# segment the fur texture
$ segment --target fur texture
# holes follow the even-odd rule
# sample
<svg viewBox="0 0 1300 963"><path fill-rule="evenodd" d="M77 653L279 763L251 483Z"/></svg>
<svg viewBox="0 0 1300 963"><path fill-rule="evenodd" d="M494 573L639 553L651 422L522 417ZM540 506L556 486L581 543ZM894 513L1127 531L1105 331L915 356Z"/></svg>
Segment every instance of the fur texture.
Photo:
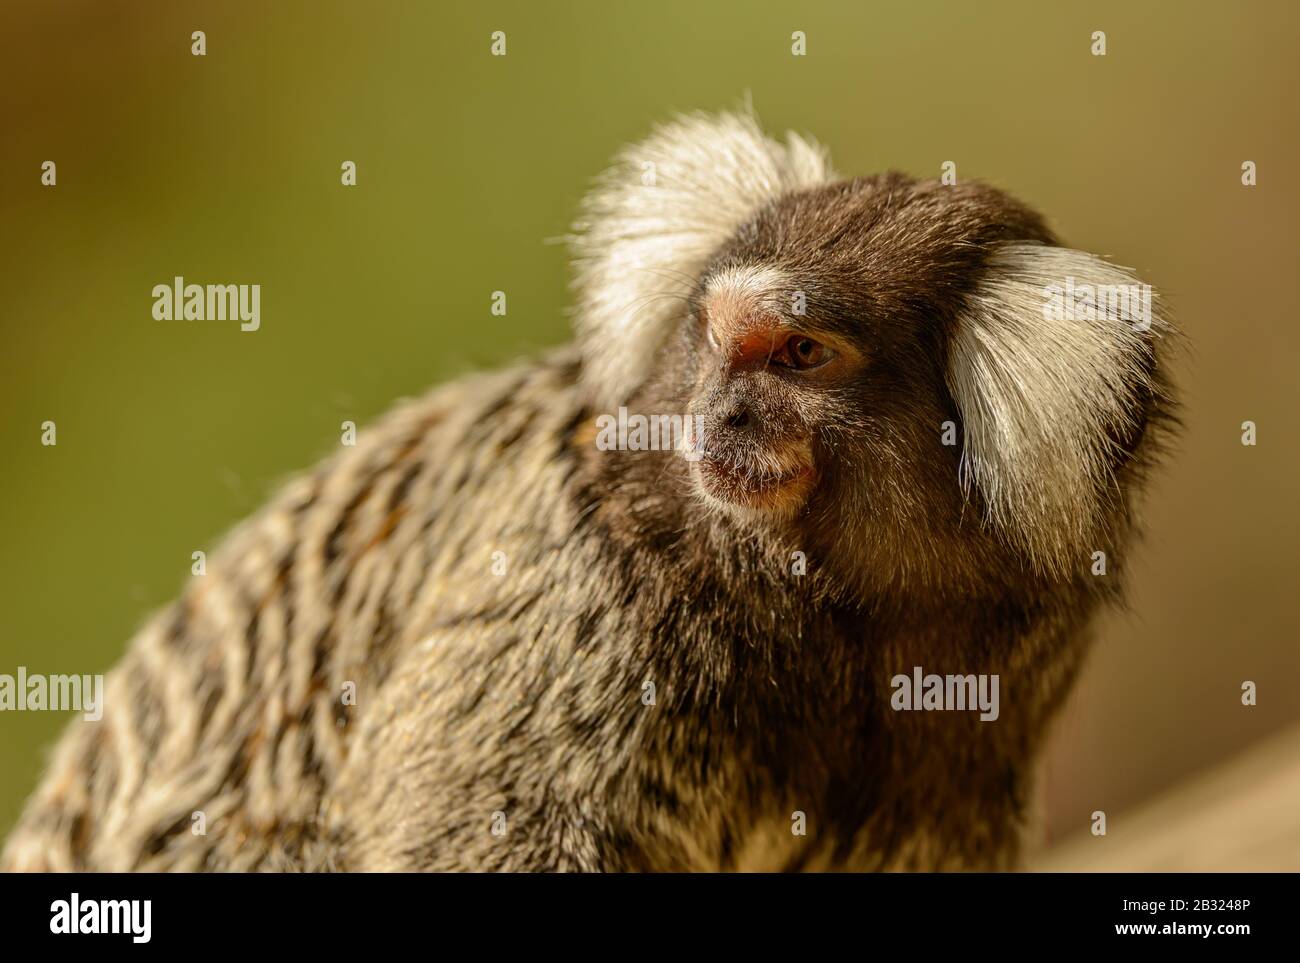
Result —
<svg viewBox="0 0 1300 963"><path fill-rule="evenodd" d="M1101 537L1105 505L1118 498L1113 468L1116 448L1128 444L1143 427L1152 393L1163 390L1155 381L1154 342L1170 330L1159 313L1147 318L1113 316L1096 292L1142 285L1132 272L1084 252L1039 245L1006 244L991 253L988 276L971 296L953 337L948 380L964 426L963 482L978 489L990 519L1037 564L1062 569ZM1063 285L1068 277L1087 293L1067 306L1076 317L1055 317L1044 311L1046 287Z"/></svg>
<svg viewBox="0 0 1300 963"><path fill-rule="evenodd" d="M833 178L825 149L793 133L784 145L764 135L751 114L692 114L659 127L648 139L623 151L585 199L571 242L578 299L577 332L583 351L586 381L600 410L616 410L649 375L657 352L680 313L681 301L690 294L707 259L756 211L772 199L787 192L830 182Z"/></svg>
<svg viewBox="0 0 1300 963"><path fill-rule="evenodd" d="M1145 329L1044 317L1042 287L1068 278L1124 282L1128 273L1059 246L1038 215L991 187L920 182L896 173L834 182L823 150L797 138L776 145L746 116L682 118L625 153L588 199L574 243L579 293L578 345L526 366L449 385L394 411L236 530L176 603L149 623L109 679L102 723L74 722L0 858L5 869L388 870L1002 869L1015 865L1039 745L1084 656L1091 615L1120 596L1139 488L1170 418L1164 321ZM998 721L982 724L973 713L894 711L890 679L919 666L936 673L999 674L1003 697ZM673 451L597 451L592 418L625 403L639 411L699 415L698 464ZM773 363L788 338L807 334L835 347L833 363L804 371ZM1089 571L1095 550L1109 555L1107 577Z"/></svg>

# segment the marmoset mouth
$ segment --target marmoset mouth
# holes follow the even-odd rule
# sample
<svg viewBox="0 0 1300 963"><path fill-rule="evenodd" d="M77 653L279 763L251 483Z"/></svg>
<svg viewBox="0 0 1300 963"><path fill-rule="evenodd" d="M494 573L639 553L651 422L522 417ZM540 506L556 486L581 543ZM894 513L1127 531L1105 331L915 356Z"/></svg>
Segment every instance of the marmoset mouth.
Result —
<svg viewBox="0 0 1300 963"><path fill-rule="evenodd" d="M725 503L751 509L792 511L802 504L815 482L815 469L806 461L799 461L787 470L775 472L706 454L692 466L700 488L706 495Z"/></svg>

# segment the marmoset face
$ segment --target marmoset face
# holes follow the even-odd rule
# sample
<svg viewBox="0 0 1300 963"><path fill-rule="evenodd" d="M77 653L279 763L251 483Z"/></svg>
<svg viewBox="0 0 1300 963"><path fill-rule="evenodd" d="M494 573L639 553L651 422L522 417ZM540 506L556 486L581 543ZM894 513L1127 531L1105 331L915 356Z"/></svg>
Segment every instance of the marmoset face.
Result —
<svg viewBox="0 0 1300 963"><path fill-rule="evenodd" d="M692 339L697 360L690 411L702 435L691 440L698 457L692 464L692 478L703 498L718 507L747 514L764 513L786 518L798 513L820 480L827 445L821 438L847 419L845 408L863 375L865 358L852 337L836 332L828 319L806 312L806 294L781 267L755 259L737 258L704 278L693 317Z"/></svg>
<svg viewBox="0 0 1300 963"><path fill-rule="evenodd" d="M694 292L685 334L692 371L689 410L699 428L691 474L698 495L712 507L749 520L787 521L799 517L821 493L845 507L865 504L867 487L919 484L944 466L955 499L957 491L957 452L941 450L942 422L957 417L944 383L945 342L954 317L983 267L970 242L1009 235L1033 239L1039 228L1018 208L970 194L888 176L862 179L785 197L742 226L706 267Z"/></svg>
<svg viewBox="0 0 1300 963"><path fill-rule="evenodd" d="M780 550L796 545L840 566L833 581L862 595L896 592L903 584L931 594L988 573L1019 572L1050 578L1068 578L1126 516L1129 462L1142 445L1146 425L1169 409L1169 392L1157 361L1157 345L1171 328L1158 313L1138 320L1106 312L1101 292L1132 288L1139 280L1131 270L1059 243L1038 214L1001 190L975 182L920 181L897 172L838 181L823 150L792 134L785 145L764 137L750 117L682 118L622 157L586 200L574 239L584 380L594 410L610 413L631 400L650 411L689 414L688 462L641 484L663 506L680 495L760 539L770 532ZM1051 291L1088 291L1071 312L1046 310ZM642 178L647 162L658 172L652 184Z"/></svg>

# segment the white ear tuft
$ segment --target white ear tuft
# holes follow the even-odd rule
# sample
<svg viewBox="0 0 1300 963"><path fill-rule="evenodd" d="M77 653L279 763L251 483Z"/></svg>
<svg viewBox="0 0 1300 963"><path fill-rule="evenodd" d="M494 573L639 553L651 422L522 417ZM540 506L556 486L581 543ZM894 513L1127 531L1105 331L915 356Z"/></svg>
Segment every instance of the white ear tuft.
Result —
<svg viewBox="0 0 1300 963"><path fill-rule="evenodd" d="M964 423L965 441L961 471L962 483L981 493L989 521L1042 570L1061 572L1086 563L1107 501L1119 496L1113 480L1116 438L1128 436L1146 416L1147 399L1154 390L1152 362L1156 341L1170 328L1157 315L1152 291L1128 270L1084 252L1035 244L1009 244L998 248L953 335L947 381Z"/></svg>
<svg viewBox="0 0 1300 963"><path fill-rule="evenodd" d="M825 183L833 179L825 150L791 133L784 145L763 135L751 113L689 114L656 129L648 139L624 149L585 199L571 239L578 297L576 327L584 355L584 379L596 404L612 411L643 383L668 332L683 313L684 304L709 256L761 207L785 193Z"/></svg>

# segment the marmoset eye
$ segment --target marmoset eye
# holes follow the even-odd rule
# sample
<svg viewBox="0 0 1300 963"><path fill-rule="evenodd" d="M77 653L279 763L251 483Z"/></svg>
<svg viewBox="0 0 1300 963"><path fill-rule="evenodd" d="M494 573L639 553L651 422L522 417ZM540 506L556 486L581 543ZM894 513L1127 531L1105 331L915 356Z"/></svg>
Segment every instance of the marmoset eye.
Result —
<svg viewBox="0 0 1300 963"><path fill-rule="evenodd" d="M798 335L791 338L787 343L786 347L791 367L802 369L808 369L818 367L827 362L834 356L832 351L820 343L805 336Z"/></svg>

